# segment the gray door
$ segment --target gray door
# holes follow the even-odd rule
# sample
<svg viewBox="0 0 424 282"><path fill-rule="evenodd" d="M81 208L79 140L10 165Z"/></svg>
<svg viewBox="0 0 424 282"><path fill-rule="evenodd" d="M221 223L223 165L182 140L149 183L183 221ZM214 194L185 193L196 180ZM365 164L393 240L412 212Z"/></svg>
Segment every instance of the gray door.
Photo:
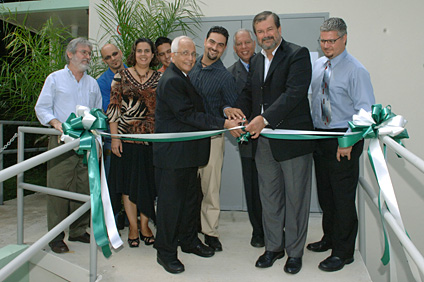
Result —
<svg viewBox="0 0 424 282"><path fill-rule="evenodd" d="M241 163L237 145L235 139L227 132L226 139L224 161L221 186L221 210L247 210L243 186L243 181L241 169ZM285 40L306 47L312 52L319 52L319 58L322 54L317 40L319 36L319 28L323 21L329 17L329 13L316 13L312 14L279 14L282 30L282 35ZM252 30L252 22L254 15L250 16L224 17L208 17L202 18L202 23L201 28L196 35L189 34L194 40L198 54L203 54L204 41L207 33L210 28L217 25L225 27L228 31L230 35L226 51L221 58L226 67L231 66L238 58L233 49L233 35L239 28L246 28ZM313 178L312 196L311 203L311 212L320 212L316 192L315 178ZM260 51L258 44L256 52Z"/></svg>

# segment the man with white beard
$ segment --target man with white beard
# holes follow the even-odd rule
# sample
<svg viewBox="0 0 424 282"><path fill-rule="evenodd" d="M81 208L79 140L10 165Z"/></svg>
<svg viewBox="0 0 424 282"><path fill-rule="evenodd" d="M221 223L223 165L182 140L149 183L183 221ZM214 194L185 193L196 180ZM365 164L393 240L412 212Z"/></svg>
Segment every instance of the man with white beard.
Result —
<svg viewBox="0 0 424 282"><path fill-rule="evenodd" d="M41 124L52 127L63 133L62 123L66 121L70 114L76 111L77 104L91 108L102 108L102 96L97 81L86 73L89 68L90 59L93 45L85 38L76 38L69 43L66 49L66 55L67 65L61 70L51 73L46 80L35 107L36 114ZM75 151L71 150L49 161L47 165L47 187L83 194L89 194L89 184L87 166L83 164L83 156L77 155ZM47 211L48 231L53 228L83 204L79 202L55 196L48 196L47 203ZM71 224L69 230L69 241L90 242L90 235L86 232L89 222L89 213L87 213ZM61 253L70 251L63 240L65 234L62 232L48 244L53 252ZM49 139L48 150L53 149L64 143L54 134Z"/></svg>

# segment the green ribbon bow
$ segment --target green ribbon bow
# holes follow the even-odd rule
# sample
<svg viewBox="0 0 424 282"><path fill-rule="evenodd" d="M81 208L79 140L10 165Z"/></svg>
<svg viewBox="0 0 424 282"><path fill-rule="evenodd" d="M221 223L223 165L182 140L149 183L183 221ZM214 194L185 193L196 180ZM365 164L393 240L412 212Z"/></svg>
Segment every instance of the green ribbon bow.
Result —
<svg viewBox="0 0 424 282"><path fill-rule="evenodd" d="M104 257L110 257L111 253L104 217L103 203L101 197L101 190L99 166L95 137L91 131L92 130L107 130L107 118L100 109L90 109L90 114L96 118L95 120L89 129L85 129L83 123L84 116L77 117L75 113L71 113L66 122L62 124L64 134L74 138L80 138L80 146L76 152L80 155L84 155L84 163L88 165L88 170L91 201L91 210L93 229L94 235L97 245L101 247ZM87 152L90 152L89 156L87 161Z"/></svg>
<svg viewBox="0 0 424 282"><path fill-rule="evenodd" d="M376 138L378 137L378 129L387 122L392 119L397 115L391 112L391 106L389 105L383 108L381 104L376 104L372 106L371 112L371 116L374 122L374 123L367 125L358 125L353 121L348 122L350 128L352 132L357 132L362 134L354 134L338 138L338 142L340 147L348 147L352 146L359 141L363 139ZM404 129L403 132L395 136L390 137L403 146L401 139L409 138L409 136L406 129Z"/></svg>

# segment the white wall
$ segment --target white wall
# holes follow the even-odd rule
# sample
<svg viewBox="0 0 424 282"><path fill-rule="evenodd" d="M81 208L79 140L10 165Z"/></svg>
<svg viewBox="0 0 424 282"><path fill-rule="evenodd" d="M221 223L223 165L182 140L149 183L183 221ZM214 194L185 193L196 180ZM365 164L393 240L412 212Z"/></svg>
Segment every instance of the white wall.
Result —
<svg viewBox="0 0 424 282"><path fill-rule="evenodd" d="M424 22L423 18L424 6L424 0L407 0L403 1L387 0L358 0L354 1L340 0L322 0L318 1L306 0L287 1L277 0L264 0L260 1L246 0L203 0L201 7L205 17L253 15L264 10L270 10L278 14L329 12L330 17L342 17L348 25L348 51L363 63L370 72L377 102L385 106L390 104L394 113L403 115L409 121L407 126L410 136L410 140L404 142L407 148L423 159L424 153L420 140L424 139L424 132L421 125L422 108L424 100ZM406 228L410 236L420 250L424 254L424 240L421 240L424 232L423 207L424 199L424 191L421 184L424 178L417 170L403 160L399 159L389 152L389 167ZM388 268L381 265L380 259L382 252L382 236L376 225L380 226L379 215L367 208L367 265L373 281L388 281ZM99 33L99 22L95 9L95 5L100 0L90 0L90 38L97 38ZM394 247L394 254L399 263L405 267L405 260L399 247ZM410 281L411 276L404 277L404 270L398 269L401 276L399 281ZM317 39L320 34L317 29Z"/></svg>

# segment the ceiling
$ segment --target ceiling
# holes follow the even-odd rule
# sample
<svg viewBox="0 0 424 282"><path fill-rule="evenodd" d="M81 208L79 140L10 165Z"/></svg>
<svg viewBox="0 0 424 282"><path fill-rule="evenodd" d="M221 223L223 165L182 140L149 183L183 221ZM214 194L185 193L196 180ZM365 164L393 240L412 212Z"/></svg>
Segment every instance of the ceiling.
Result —
<svg viewBox="0 0 424 282"><path fill-rule="evenodd" d="M7 1L8 3L0 4L0 14L7 14L10 10L12 14L16 14L18 22L21 23L26 19L26 24L30 29L39 30L44 23L51 17L56 18L59 22L65 26L69 26L73 36L75 37L80 36L88 37L88 13L89 1L87 0L59 1L47 0L43 0L39 1L14 1L14 3L9 3L12 1Z"/></svg>

